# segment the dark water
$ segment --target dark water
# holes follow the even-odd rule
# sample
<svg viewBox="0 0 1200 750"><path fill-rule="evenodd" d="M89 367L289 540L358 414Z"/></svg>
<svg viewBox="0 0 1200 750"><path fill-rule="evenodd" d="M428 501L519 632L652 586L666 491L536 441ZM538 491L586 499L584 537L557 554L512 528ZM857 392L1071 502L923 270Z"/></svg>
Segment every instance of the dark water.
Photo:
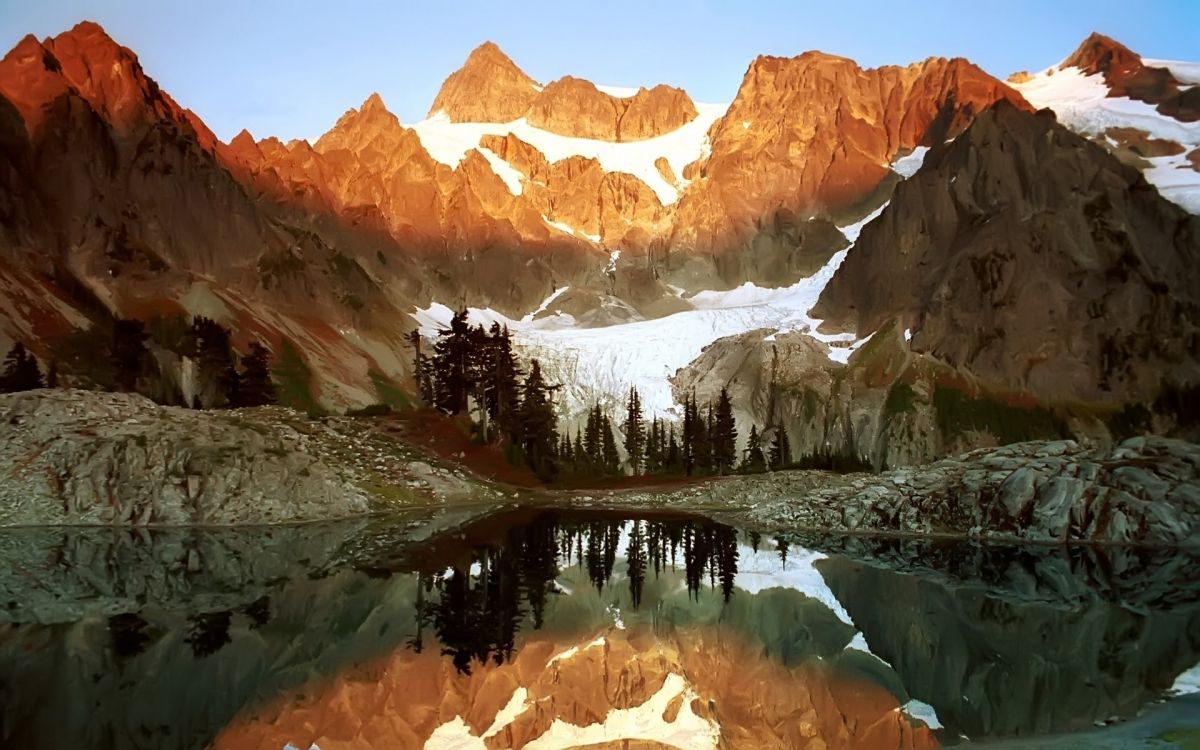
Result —
<svg viewBox="0 0 1200 750"><path fill-rule="evenodd" d="M1186 747L1200 739L1200 696L1186 694L1200 660L1200 557L1123 549L1005 547L860 537L764 536L699 518L572 512L512 511L473 521L417 516L285 529L125 531L106 529L0 531L0 748L97 748L307 747L319 737L341 737L354 747L416 747L449 745L457 712L476 723L468 734L481 734L520 684L546 720L529 730L533 708L490 741L494 748L539 736L551 717L583 726L615 709L638 711L678 688L685 706L678 718L635 730L612 719L607 739L653 739L698 748L716 736L731 747L793 747L820 737L830 746L898 746L990 742L1019 747Z"/></svg>

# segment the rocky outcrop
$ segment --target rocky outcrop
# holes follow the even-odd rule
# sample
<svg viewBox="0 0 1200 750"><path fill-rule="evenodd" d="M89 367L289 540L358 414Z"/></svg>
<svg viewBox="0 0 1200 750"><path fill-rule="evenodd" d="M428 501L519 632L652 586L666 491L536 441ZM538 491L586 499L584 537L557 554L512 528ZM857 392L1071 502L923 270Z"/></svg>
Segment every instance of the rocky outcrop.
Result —
<svg viewBox="0 0 1200 750"><path fill-rule="evenodd" d="M526 117L535 126L564 135L619 142L642 140L673 131L695 118L698 114L694 104L683 90L661 84L651 89L640 88L632 97L623 98L604 93L589 81L567 76L547 84L534 100Z"/></svg>
<svg viewBox="0 0 1200 750"><path fill-rule="evenodd" d="M1021 95L965 60L933 58L904 68L888 67L865 70L850 60L817 52L807 52L795 58L759 57L752 63L729 110L711 131L712 154L700 166L693 185L680 200L670 245L674 253L687 248L734 253L759 230L759 223L782 209L801 219L816 216L841 218L861 215L891 174L887 164L917 146L930 146L960 133L976 115L1000 99L1028 109Z"/></svg>
<svg viewBox="0 0 1200 750"><path fill-rule="evenodd" d="M1079 400L1103 402L1152 401L1166 385L1184 389L1200 380L1200 271L1200 220L1162 198L1135 169L1122 165L1102 148L1058 125L1050 111L1032 115L1001 103L977 119L955 142L933 147L918 174L900 184L879 219L867 225L811 312L830 330L854 330L861 337L893 318L912 331L912 349L973 373L994 385L1056 401Z"/></svg>
<svg viewBox="0 0 1200 750"><path fill-rule="evenodd" d="M960 535L976 538L1061 542L1070 541L1200 547L1200 446L1170 438L1133 438L1111 449L1084 447L1074 441L1032 442L978 450L923 466L871 474L851 474L840 478L817 472L782 472L760 477L735 478L655 496L655 502L683 506L729 507L730 517L778 530L812 529ZM612 497L622 503L644 503L650 499L637 492Z"/></svg>
<svg viewBox="0 0 1200 750"><path fill-rule="evenodd" d="M537 127L562 135L619 142L647 139L675 130L698 116L695 106L684 90L660 84L650 89L641 88L631 97L620 97L604 92L587 80L566 76L542 86L524 73L493 42L487 42L471 52L464 65L444 82L429 112L430 116L441 113L453 122L507 123L523 117Z"/></svg>
<svg viewBox="0 0 1200 750"><path fill-rule="evenodd" d="M372 432L352 418L312 419L279 407L217 411L203 411L159 406L138 395L74 390L41 390L0 396L0 526L83 524L122 526L246 525L335 519L419 503L439 505L447 501L500 502L506 493L458 470L439 466L392 439Z"/></svg>
<svg viewBox="0 0 1200 750"><path fill-rule="evenodd" d="M1154 105L1160 113L1185 122L1200 120L1200 91L1193 85L1182 85L1168 69L1145 65L1141 57L1117 41L1098 33L1092 33L1078 48L1059 65L1058 69L1077 68L1087 75L1103 75L1112 97L1127 97Z"/></svg>
<svg viewBox="0 0 1200 750"><path fill-rule="evenodd" d="M529 77L492 42L485 42L470 53L463 67L451 75L443 84L430 109L430 116L442 111L452 122L509 122L525 115L540 89L536 81Z"/></svg>
<svg viewBox="0 0 1200 750"><path fill-rule="evenodd" d="M366 494L341 478L335 470L297 447L302 436L259 429L232 416L157 406L141 396L77 391L43 391L0 396L0 465L7 467L0 481L0 522L4 525L49 524L158 525L271 523L341 517L365 513L370 508Z"/></svg>

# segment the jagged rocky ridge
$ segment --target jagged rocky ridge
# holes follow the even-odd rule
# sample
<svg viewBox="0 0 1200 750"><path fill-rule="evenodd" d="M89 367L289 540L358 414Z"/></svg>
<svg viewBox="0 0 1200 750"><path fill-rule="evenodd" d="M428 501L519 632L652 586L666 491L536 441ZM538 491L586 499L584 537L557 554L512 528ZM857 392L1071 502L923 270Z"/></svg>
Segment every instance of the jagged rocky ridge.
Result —
<svg viewBox="0 0 1200 750"><path fill-rule="evenodd" d="M900 184L879 219L865 227L855 247L829 283L813 313L827 328L874 332L891 318L912 331L911 349L976 374L993 385L1055 401L1152 401L1165 386L1184 387L1200 380L1200 220L1162 198L1135 169L1122 164L1098 146L1058 125L1052 113L1027 114L1000 104L975 120L961 137L931 150L917 174Z"/></svg>

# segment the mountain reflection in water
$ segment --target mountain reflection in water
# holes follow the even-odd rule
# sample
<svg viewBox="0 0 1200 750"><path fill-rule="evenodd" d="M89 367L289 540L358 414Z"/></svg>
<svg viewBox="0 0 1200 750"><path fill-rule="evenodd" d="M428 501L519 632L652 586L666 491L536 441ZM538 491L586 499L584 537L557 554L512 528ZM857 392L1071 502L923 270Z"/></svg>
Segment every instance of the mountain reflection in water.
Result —
<svg viewBox="0 0 1200 750"><path fill-rule="evenodd" d="M282 529L124 531L109 529L28 529L0 532L0 643L0 747L191 748L218 747L547 747L628 742L645 747L928 747L961 741L1055 735L1092 729L1096 723L1150 714L1088 738L1084 746L1134 746L1147 737L1192 737L1200 728L1195 695L1156 705L1200 658L1200 561L1186 554L1110 549L1015 548L858 537L762 537L701 518L519 511L463 525L417 517Z"/></svg>

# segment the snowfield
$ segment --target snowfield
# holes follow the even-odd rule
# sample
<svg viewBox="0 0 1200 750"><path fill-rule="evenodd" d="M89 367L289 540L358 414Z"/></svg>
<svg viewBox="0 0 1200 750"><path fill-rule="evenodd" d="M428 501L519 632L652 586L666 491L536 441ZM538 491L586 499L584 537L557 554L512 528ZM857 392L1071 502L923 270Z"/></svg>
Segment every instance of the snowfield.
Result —
<svg viewBox="0 0 1200 750"><path fill-rule="evenodd" d="M595 139L562 136L530 125L524 118L506 123L454 123L441 111L411 126L432 158L451 167L456 167L470 150L479 149L516 196L520 194L520 173L497 156L478 146L483 135L513 135L539 149L551 163L573 156L597 159L605 171L631 173L652 188L664 206L674 203L688 183L681 175L685 166L703 157L708 151L707 131L728 109L729 104L714 104L695 102L698 117L674 131L649 139L619 143ZM664 156L677 177L677 184L667 183L653 162ZM638 90L603 87L606 92L622 91L631 96ZM511 180L515 173L518 184L515 188Z"/></svg>
<svg viewBox="0 0 1200 750"><path fill-rule="evenodd" d="M1153 167L1144 171L1145 178L1157 188L1164 197L1192 213L1200 213L1200 172L1195 171L1185 157L1187 153L1200 146L1200 121L1187 123L1159 113L1152 105L1124 97L1112 97L1102 75L1087 76L1078 68L1053 66L1034 75L1029 81L1013 85L1034 107L1052 109L1061 123L1079 133L1101 138L1110 127L1126 127L1140 130L1155 138L1173 141L1184 146L1184 153L1178 156L1149 159ZM1200 64L1145 60L1145 64L1167 67L1182 82L1194 81L1200 78Z"/></svg>
<svg viewBox="0 0 1200 750"><path fill-rule="evenodd" d="M556 401L561 417L570 425L597 402L615 408L623 404L630 386L638 388L647 418L658 416L672 420L682 417L668 381L678 370L691 362L714 340L764 328L777 332L799 330L830 346L830 360L845 363L853 350L867 341L850 334L829 335L816 332L820 321L807 314L849 251L837 251L817 273L788 287L769 289L747 283L729 291L702 291L687 299L695 308L660 318L596 328L579 328L572 316L555 312L553 303L566 289L558 289L532 313L516 320L489 309L470 308L469 319L473 325L505 324L513 333L515 347L524 361L537 359L549 382L563 384ZM441 303L413 312L424 336L432 337L448 326L454 311ZM855 242L862 227L882 212L882 207L859 222L842 228L848 242Z"/></svg>

